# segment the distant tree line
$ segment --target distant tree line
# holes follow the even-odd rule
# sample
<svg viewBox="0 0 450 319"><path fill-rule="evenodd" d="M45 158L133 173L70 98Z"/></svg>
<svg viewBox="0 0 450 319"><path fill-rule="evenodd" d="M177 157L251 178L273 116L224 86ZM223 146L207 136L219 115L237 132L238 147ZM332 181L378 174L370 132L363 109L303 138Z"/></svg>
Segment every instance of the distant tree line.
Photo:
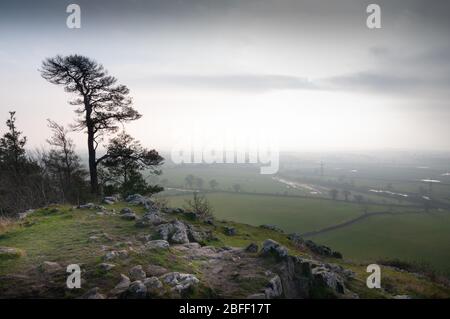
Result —
<svg viewBox="0 0 450 319"><path fill-rule="evenodd" d="M126 196L133 193L152 194L164 189L158 185L150 185L143 175L144 171L157 176L161 173L159 168L164 160L155 149L148 150L130 135L119 128L125 123L139 119L141 115L133 108L132 100L129 96L129 89L124 85L116 84L117 80L108 74L104 67L88 57L76 55L50 57L44 61L40 71L43 78L54 84L63 86L66 92L71 93L76 97L68 103L77 107L76 112L78 119L69 129L49 119L48 126L52 133L47 141L49 148L31 153L26 151L27 139L16 126L16 113L12 111L6 123L6 131L0 139L0 214L12 215L30 208L42 206L51 203L78 203L97 198L103 195L119 194ZM76 152L74 143L69 135L71 131L84 131L87 136L88 164L86 169ZM103 156L98 156L98 146L108 137Z"/></svg>

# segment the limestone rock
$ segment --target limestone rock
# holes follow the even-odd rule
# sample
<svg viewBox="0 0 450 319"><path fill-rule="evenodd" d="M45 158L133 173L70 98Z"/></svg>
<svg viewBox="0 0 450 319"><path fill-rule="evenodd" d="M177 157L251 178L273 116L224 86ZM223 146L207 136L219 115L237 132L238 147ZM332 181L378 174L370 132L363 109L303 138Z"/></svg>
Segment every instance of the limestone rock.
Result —
<svg viewBox="0 0 450 319"><path fill-rule="evenodd" d="M168 222L167 219L162 216L162 215L155 211L151 211L153 212L149 212L145 213L143 217L136 222L136 226L139 227L153 226L157 226Z"/></svg>
<svg viewBox="0 0 450 319"><path fill-rule="evenodd" d="M110 292L111 295L118 295L124 293L129 287L131 283L130 278L123 274L121 274L121 279L120 281Z"/></svg>
<svg viewBox="0 0 450 319"><path fill-rule="evenodd" d="M177 292L181 293L185 292L199 283L199 280L194 276L195 275L176 272L172 272L161 276L162 281L169 285L173 287L172 289Z"/></svg>
<svg viewBox="0 0 450 319"><path fill-rule="evenodd" d="M323 286L325 286L342 295L345 291L344 280L336 273L327 269L326 267L320 266L312 269L312 274L315 280L315 282Z"/></svg>
<svg viewBox="0 0 450 319"><path fill-rule="evenodd" d="M149 295L154 295L158 296L162 294L162 290L163 286L162 282L155 276L148 278L146 278L143 282L147 290L147 293L151 294Z"/></svg>
<svg viewBox="0 0 450 319"><path fill-rule="evenodd" d="M131 283L128 288L126 292L124 293L124 297L128 299L142 299L146 298L147 292L147 288L144 284L143 282L138 280Z"/></svg>
<svg viewBox="0 0 450 319"><path fill-rule="evenodd" d="M157 277L167 273L168 271L167 269L161 266L157 265L149 265L146 270L147 274L150 276L155 276Z"/></svg>
<svg viewBox="0 0 450 319"><path fill-rule="evenodd" d="M133 267L132 267L129 272L131 280L137 281L139 280L143 280L146 278L146 274L141 265L137 265Z"/></svg>
<svg viewBox="0 0 450 319"><path fill-rule="evenodd" d="M163 224L157 227L157 230L162 239L173 243L180 244L189 243L188 235L187 232L187 228L185 224L177 220L172 221L174 222Z"/></svg>
<svg viewBox="0 0 450 319"><path fill-rule="evenodd" d="M101 294L98 287L95 287L86 292L86 293L79 298L83 299L106 299L105 295Z"/></svg>
<svg viewBox="0 0 450 319"><path fill-rule="evenodd" d="M265 292L266 299L271 299L276 298L282 296L283 290L282 283L280 277L277 275L271 279L268 286L265 290L264 292Z"/></svg>
<svg viewBox="0 0 450 319"><path fill-rule="evenodd" d="M271 239L268 239L263 242L263 246L261 252L263 256L273 255L279 259L283 259L287 257L288 256L288 252L287 248L281 245L277 242Z"/></svg>
<svg viewBox="0 0 450 319"><path fill-rule="evenodd" d="M148 249L167 249L170 247L169 243L165 240L151 240L146 243L145 246Z"/></svg>

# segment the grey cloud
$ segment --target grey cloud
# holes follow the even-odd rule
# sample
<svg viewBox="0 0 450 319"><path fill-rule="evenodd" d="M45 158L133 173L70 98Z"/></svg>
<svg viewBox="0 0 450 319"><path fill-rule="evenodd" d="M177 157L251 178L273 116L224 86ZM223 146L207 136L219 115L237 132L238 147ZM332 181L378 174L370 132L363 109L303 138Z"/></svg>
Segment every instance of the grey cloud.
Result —
<svg viewBox="0 0 450 319"><path fill-rule="evenodd" d="M446 76L431 78L427 78L416 75L402 76L379 72L359 72L351 74L333 77L322 81L322 88L335 89L335 90L366 91L376 93L396 94L403 95L407 94L412 97L416 97L422 95L426 96L434 94L438 94L435 98L444 98L448 93L448 89L450 86L450 77Z"/></svg>
<svg viewBox="0 0 450 319"><path fill-rule="evenodd" d="M255 75L236 74L232 75L172 75L156 76L148 78L146 82L153 86L164 87L178 87L210 89L232 90L243 91L262 91L292 89L316 89L317 87L306 78L284 75Z"/></svg>

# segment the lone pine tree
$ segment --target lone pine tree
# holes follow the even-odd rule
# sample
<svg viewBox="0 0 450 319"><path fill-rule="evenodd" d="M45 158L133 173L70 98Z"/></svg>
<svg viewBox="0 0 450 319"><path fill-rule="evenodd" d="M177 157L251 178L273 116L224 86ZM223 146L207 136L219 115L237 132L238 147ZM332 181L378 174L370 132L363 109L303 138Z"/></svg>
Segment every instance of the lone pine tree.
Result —
<svg viewBox="0 0 450 319"><path fill-rule="evenodd" d="M44 59L40 70L42 77L51 83L63 86L66 92L75 94L76 98L68 103L78 107L75 111L79 116L73 128L87 133L87 138L89 162L90 183L92 193L98 194L98 175L97 168L102 159L98 159L96 155L97 148L104 135L117 132L119 128L118 124L139 119L141 115L133 108L133 103L129 94L129 90L125 85L117 84L117 79L109 74L102 65L87 57L79 55L60 56Z"/></svg>

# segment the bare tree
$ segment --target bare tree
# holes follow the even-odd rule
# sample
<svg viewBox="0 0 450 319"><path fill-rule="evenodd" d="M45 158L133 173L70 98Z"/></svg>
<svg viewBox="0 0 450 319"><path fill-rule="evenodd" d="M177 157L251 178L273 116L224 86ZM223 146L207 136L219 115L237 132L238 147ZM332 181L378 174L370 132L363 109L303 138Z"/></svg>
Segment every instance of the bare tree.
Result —
<svg viewBox="0 0 450 319"><path fill-rule="evenodd" d="M204 195L199 194L198 192L194 192L193 195L193 199L191 200L186 200L185 203L186 201L185 209L193 211L195 213L201 218L211 217L213 213L213 209L211 205Z"/></svg>
<svg viewBox="0 0 450 319"><path fill-rule="evenodd" d="M61 193L61 201L64 202L68 200L72 202L76 202L80 199L80 195L85 187L85 181L86 173L81 164L80 158L78 156L75 152L75 146L72 140L68 135L69 131L63 126L51 120L48 120L48 126L52 131L52 136L46 142L53 148L47 153L42 153L42 160L46 170L51 179L55 181L58 187L58 192Z"/></svg>
<svg viewBox="0 0 450 319"><path fill-rule="evenodd" d="M77 94L76 98L68 103L78 107L75 111L79 116L73 128L81 131L85 130L87 134L91 191L98 194L98 180L97 167L101 160L96 157L97 148L104 134L117 131L119 128L118 124L139 119L141 115L132 107L132 100L128 95L130 90L124 85L116 84L117 79L109 75L102 65L87 57L79 55L57 56L44 60L40 71L43 78L51 83L63 86L66 92Z"/></svg>

